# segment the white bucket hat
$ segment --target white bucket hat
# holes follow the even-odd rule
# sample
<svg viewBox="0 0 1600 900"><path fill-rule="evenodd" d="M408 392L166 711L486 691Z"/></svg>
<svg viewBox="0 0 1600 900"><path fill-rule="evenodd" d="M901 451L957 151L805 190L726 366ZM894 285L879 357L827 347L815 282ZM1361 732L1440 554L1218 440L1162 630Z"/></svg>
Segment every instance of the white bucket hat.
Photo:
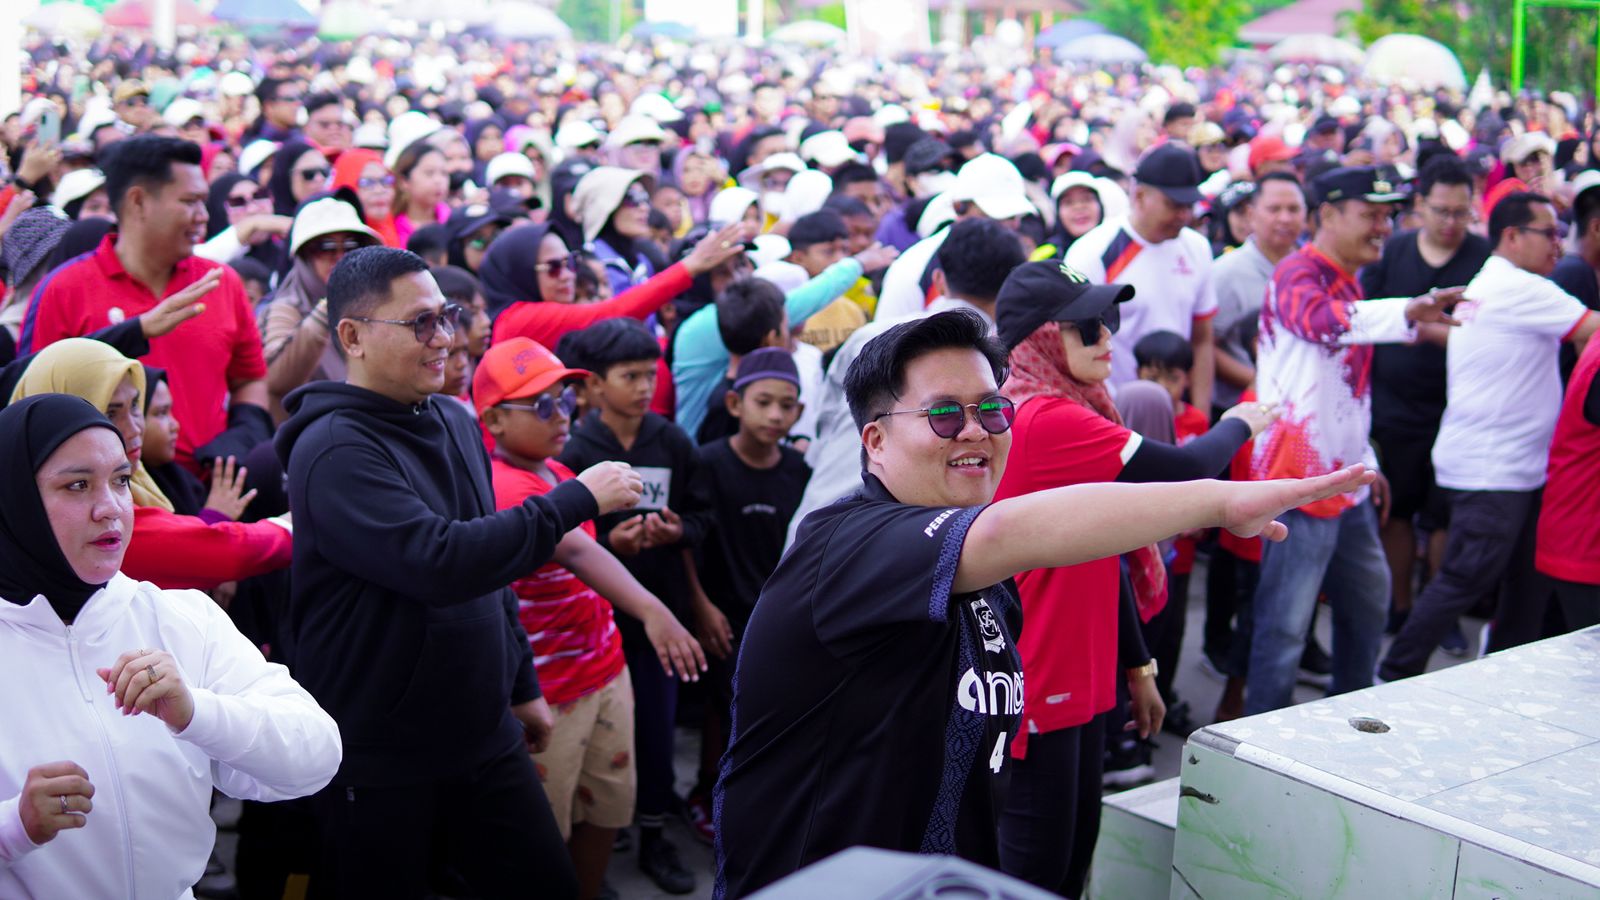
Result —
<svg viewBox="0 0 1600 900"><path fill-rule="evenodd" d="M290 254L295 255L310 239L337 233L356 233L368 236L376 243L381 243L381 237L372 229L362 222L353 206L346 202L333 197L326 197L305 205L295 217L290 232Z"/></svg>

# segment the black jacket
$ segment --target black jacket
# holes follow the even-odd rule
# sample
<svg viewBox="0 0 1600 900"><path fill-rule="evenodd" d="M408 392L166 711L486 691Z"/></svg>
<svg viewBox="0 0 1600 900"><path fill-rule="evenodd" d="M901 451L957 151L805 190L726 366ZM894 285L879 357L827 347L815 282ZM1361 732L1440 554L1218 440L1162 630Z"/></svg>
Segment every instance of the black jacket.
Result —
<svg viewBox="0 0 1600 900"><path fill-rule="evenodd" d="M317 382L294 391L284 401L290 415L275 442L287 470L295 536L286 659L298 680L340 724L345 757L334 782L346 785L414 784L457 776L519 744L522 732L509 707L539 696L528 639L517 621L515 599L507 585L548 562L563 534L598 513L595 497L575 479L506 511L496 512L488 460L475 422L456 402L433 399L413 407L348 384Z"/></svg>

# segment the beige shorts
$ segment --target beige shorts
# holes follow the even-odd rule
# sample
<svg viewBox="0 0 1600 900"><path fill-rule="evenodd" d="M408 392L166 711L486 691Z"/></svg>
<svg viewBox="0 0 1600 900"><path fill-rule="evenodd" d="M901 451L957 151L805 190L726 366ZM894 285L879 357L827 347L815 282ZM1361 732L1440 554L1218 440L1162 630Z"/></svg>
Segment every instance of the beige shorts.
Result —
<svg viewBox="0 0 1600 900"><path fill-rule="evenodd" d="M621 828L632 822L636 795L636 770L634 758L634 697L627 668L604 687L569 704L554 707L555 722L548 749L533 758L563 838L570 838L572 824L586 823L605 828Z"/></svg>

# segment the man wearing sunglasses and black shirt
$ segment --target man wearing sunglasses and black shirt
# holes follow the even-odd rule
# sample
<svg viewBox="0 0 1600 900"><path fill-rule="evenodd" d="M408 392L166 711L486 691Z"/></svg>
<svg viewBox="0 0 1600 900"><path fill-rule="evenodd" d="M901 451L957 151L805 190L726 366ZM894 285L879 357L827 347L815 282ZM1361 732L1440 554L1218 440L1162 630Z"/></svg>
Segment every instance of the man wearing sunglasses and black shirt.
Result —
<svg viewBox="0 0 1600 900"><path fill-rule="evenodd" d="M858 493L808 516L752 613L740 653L730 746L717 790L718 897L741 897L841 849L861 844L905 851L954 854L996 868L1000 783L1022 708L1022 676L1014 643L1017 603L1003 582L1029 569L1069 565L1125 552L1185 530L1222 524L1240 534L1283 538L1277 512L1368 483L1372 476L1359 468L1307 481L1076 485L990 503L1005 467L1014 410L1000 389L1005 356L975 312L950 311L895 326L866 345L846 376L846 395L862 436L863 484Z"/></svg>
<svg viewBox="0 0 1600 900"><path fill-rule="evenodd" d="M288 664L341 726L344 760L331 785L315 797L325 869L314 880L331 897L420 898L428 894L430 874L448 863L480 897L520 897L534 884L542 896L569 897L577 892L573 869L528 753L547 742L553 718L540 693L509 583L548 562L564 534L595 515L631 506L639 497L640 478L625 466L601 463L549 492L497 513L486 454L475 422L460 404L432 399L443 387L445 363L462 308L446 302L420 256L392 248L366 247L345 255L328 280L327 314L349 369L344 383L317 382L289 394L284 403L291 416L277 437L298 529L288 619Z"/></svg>

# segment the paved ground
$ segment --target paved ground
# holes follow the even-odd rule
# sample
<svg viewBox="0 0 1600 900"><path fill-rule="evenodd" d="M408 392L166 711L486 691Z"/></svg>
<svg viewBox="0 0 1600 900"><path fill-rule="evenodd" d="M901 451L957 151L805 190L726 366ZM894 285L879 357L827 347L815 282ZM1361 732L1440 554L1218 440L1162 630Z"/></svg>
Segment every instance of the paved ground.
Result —
<svg viewBox="0 0 1600 900"><path fill-rule="evenodd" d="M1200 644L1204 621L1203 587L1205 580L1202 559L1192 579L1194 593L1188 608L1184 646L1175 687L1182 698L1189 702L1197 724L1208 724L1222 692L1222 683L1200 667ZM686 864L695 872L699 883L691 898L710 898L713 863L712 849L696 841L682 823L672 819L667 826L668 837L676 844ZM638 870L636 854L632 851L614 856L608 879L624 900L665 900L674 896L661 891ZM695 730L680 730L677 759L680 796L692 788L699 755L699 736ZM1153 759L1157 781L1178 775L1183 741L1174 735L1160 734ZM1469 659L1476 656L1481 620L1463 619L1469 645ZM231 864L236 838L231 832L222 832L218 839L225 863ZM1307 702L1323 696L1322 689L1303 685L1296 689L1296 702ZM1325 648L1330 647L1329 616L1324 613L1317 618L1319 637ZM219 803L215 814L220 820L237 815L235 802ZM1436 669L1457 664L1461 661L1435 652L1431 668Z"/></svg>

